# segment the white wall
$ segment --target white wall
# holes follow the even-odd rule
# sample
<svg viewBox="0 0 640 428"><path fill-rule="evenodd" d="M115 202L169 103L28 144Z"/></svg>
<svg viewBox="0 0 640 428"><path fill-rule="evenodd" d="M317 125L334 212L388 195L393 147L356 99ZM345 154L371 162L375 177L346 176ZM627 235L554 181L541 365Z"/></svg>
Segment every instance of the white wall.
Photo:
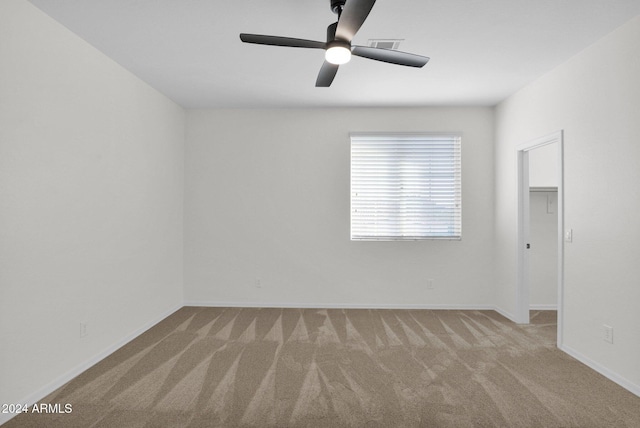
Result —
<svg viewBox="0 0 640 428"><path fill-rule="evenodd" d="M530 275L529 279L530 303L531 307L541 309L557 307L558 283L558 233L557 192L549 192L531 191L530 196L530 238L531 248L528 252L530 257ZM551 143L528 151L529 165L529 188L558 188L558 174L557 143ZM548 206L549 199L553 204Z"/></svg>
<svg viewBox="0 0 640 428"><path fill-rule="evenodd" d="M557 143L551 143L528 151L529 157L529 187L558 187L558 176Z"/></svg>
<svg viewBox="0 0 640 428"><path fill-rule="evenodd" d="M499 105L496 112L496 278L499 289L498 302L505 311L513 312L515 307L516 227L516 145L564 129L565 150L565 226L574 230L573 243L565 244L564 349L640 394L640 311L637 306L640 301L640 251L639 194L640 172L640 78L640 16L632 20L556 69L526 87ZM614 345L602 340L602 324L614 327Z"/></svg>
<svg viewBox="0 0 640 428"><path fill-rule="evenodd" d="M1 0L0 9L0 403L20 403L46 391L70 373L137 331L182 304L182 217L184 134L184 111L24 0ZM88 336L79 339L79 321L88 321Z"/></svg>
<svg viewBox="0 0 640 428"><path fill-rule="evenodd" d="M529 286L530 290L530 306L535 309L552 309L557 307L558 281L558 232L557 191L531 191L530 196L530 237L529 241L531 245L529 252L530 268Z"/></svg>
<svg viewBox="0 0 640 428"><path fill-rule="evenodd" d="M391 306L410 305L489 306L493 303L492 262L493 208L493 108L417 108L409 109L215 110L188 111L185 190L185 296L187 303L216 304ZM350 199L349 181L350 150L349 131L462 131L463 201L463 241L377 242L352 242L349 237ZM435 290L426 290L427 279L434 279ZM256 278L261 280L261 288L256 287Z"/></svg>

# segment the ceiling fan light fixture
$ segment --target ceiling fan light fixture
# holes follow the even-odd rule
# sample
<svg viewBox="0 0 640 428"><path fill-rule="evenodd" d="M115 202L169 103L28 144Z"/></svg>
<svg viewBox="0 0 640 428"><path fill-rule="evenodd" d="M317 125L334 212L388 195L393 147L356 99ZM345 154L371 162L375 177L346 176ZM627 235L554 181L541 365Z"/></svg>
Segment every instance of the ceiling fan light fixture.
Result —
<svg viewBox="0 0 640 428"><path fill-rule="evenodd" d="M340 65L348 63L352 55L373 60L405 66L422 68L430 58L395 50L400 40L375 40L375 46L359 46L350 44L354 37L367 18L376 0L330 0L332 11L338 15L338 20L327 27L326 34L326 42L288 37L245 33L240 33L241 42L263 45L315 49L325 49L325 57L316 81L316 87L329 87L335 77Z"/></svg>
<svg viewBox="0 0 640 428"><path fill-rule="evenodd" d="M331 42L326 50L325 57L326 61L338 65L344 64L350 61L351 57L351 51L349 43L339 41L335 41Z"/></svg>

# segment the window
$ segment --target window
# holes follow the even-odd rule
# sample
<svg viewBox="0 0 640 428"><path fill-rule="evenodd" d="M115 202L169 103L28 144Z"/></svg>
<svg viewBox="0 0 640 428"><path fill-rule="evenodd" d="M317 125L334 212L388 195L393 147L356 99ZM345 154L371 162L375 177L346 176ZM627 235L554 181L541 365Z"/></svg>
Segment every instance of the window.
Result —
<svg viewBox="0 0 640 428"><path fill-rule="evenodd" d="M435 239L461 239L461 136L453 134L351 134L351 240L412 240Z"/></svg>

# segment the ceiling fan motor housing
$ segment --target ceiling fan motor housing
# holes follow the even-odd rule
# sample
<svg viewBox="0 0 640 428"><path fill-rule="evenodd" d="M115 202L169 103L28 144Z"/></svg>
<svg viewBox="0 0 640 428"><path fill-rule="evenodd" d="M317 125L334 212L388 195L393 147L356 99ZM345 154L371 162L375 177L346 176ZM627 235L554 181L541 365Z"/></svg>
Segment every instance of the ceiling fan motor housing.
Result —
<svg viewBox="0 0 640 428"><path fill-rule="evenodd" d="M346 0L331 0L331 8L332 12L337 14L340 15L344 6Z"/></svg>
<svg viewBox="0 0 640 428"><path fill-rule="evenodd" d="M335 47L339 47L344 48L350 50L352 45L348 42L342 40L336 39L335 40L329 41L327 44L327 50Z"/></svg>

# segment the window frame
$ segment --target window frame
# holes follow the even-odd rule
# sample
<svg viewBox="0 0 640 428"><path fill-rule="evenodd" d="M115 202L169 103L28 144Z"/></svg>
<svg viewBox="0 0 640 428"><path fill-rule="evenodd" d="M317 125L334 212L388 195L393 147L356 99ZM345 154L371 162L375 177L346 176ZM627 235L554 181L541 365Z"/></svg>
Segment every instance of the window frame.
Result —
<svg viewBox="0 0 640 428"><path fill-rule="evenodd" d="M454 240L458 241L462 239L462 133L458 132L351 132L350 136L350 241L421 241L444 240ZM453 158L451 164L454 170L454 174L452 188L455 195L453 199L453 207L449 206L452 211L453 219L450 223L454 230L449 234L436 233L429 231L427 226L420 235L398 233L386 235L377 235L372 233L368 235L354 234L354 142L365 142L369 144L374 144L378 141L382 143L395 143L399 145L405 142L416 144L421 141L428 145L429 140L434 141L450 139L453 144L452 154ZM431 211L424 211L428 213L434 213Z"/></svg>

